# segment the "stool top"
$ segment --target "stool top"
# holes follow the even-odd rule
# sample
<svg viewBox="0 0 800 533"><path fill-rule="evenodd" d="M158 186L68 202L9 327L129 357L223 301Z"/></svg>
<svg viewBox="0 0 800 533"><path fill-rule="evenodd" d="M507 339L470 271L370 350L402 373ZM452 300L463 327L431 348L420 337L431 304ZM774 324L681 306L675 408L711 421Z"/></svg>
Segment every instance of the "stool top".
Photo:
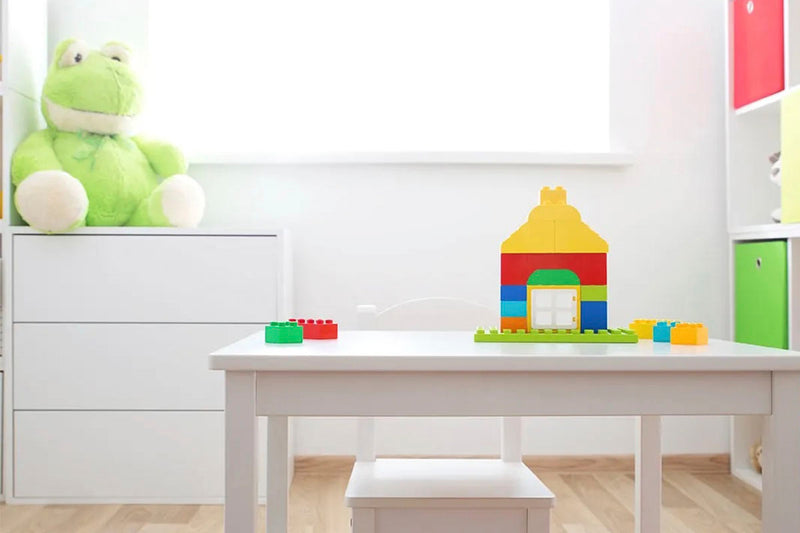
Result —
<svg viewBox="0 0 800 533"><path fill-rule="evenodd" d="M345 503L352 508L420 507L453 508L458 507L473 508L551 508L554 504L555 495L522 463L506 462L496 459L380 459L374 462L356 462L346 490Z"/></svg>

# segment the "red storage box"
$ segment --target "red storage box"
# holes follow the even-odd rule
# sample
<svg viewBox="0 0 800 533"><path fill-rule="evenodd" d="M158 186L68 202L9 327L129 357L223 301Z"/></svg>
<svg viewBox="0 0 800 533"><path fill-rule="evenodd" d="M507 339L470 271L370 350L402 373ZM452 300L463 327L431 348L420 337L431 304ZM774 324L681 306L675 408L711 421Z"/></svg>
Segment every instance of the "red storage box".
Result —
<svg viewBox="0 0 800 533"><path fill-rule="evenodd" d="M734 108L738 108L780 91L784 89L784 45L783 0L734 0L732 4L733 68L733 98Z"/></svg>

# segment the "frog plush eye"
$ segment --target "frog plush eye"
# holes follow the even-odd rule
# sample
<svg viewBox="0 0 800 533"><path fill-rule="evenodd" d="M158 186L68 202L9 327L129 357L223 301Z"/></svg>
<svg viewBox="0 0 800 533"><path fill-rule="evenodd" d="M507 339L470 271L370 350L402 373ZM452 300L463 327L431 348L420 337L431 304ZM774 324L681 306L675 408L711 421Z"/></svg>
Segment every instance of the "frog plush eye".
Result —
<svg viewBox="0 0 800 533"><path fill-rule="evenodd" d="M125 64L130 64L130 50L126 46L119 43L108 43L102 48L101 53L112 60Z"/></svg>
<svg viewBox="0 0 800 533"><path fill-rule="evenodd" d="M84 61L89 56L89 49L87 44L82 41L75 41L69 45L59 60L59 66L64 67L72 67Z"/></svg>

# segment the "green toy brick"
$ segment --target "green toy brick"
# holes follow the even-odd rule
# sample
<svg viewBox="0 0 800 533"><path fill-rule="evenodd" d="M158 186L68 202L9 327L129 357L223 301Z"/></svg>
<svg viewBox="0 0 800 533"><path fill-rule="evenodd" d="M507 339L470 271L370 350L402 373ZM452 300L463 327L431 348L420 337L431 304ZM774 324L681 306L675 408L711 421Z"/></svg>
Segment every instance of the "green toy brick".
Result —
<svg viewBox="0 0 800 533"><path fill-rule="evenodd" d="M528 332L521 330L512 331L507 329L500 331L493 327L487 331L480 327L474 335L474 342L517 343L638 343L638 337L634 331L625 329L597 330L599 331L588 330L582 333L576 330L539 329Z"/></svg>
<svg viewBox="0 0 800 533"><path fill-rule="evenodd" d="M296 322L272 322L265 326L265 342L272 344L294 344L303 342L303 328Z"/></svg>
<svg viewBox="0 0 800 533"><path fill-rule="evenodd" d="M607 286L603 285L581 285L581 301L607 301Z"/></svg>
<svg viewBox="0 0 800 533"><path fill-rule="evenodd" d="M580 281L577 275L570 270L564 269L539 269L530 274L526 285L547 286L580 285Z"/></svg>

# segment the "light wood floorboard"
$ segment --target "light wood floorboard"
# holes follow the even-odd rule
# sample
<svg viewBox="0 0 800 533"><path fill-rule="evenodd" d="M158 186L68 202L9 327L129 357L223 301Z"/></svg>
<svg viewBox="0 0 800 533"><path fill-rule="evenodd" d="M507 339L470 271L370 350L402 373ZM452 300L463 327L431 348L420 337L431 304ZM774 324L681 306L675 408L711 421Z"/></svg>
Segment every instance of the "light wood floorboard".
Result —
<svg viewBox="0 0 800 533"><path fill-rule="evenodd" d="M16 505L0 505L0 532L12 533L222 533L222 506L208 505L48 505L40 506ZM760 531L760 495L728 474L669 470L664 472L662 527L663 533L756 533ZM633 531L633 475L626 471L539 472L539 476L558 497L552 516L552 533L628 533ZM297 475L291 489L289 526L291 533L349 533L349 510L344 506L343 497L348 478L348 471L315 473L304 471ZM264 507L259 513L260 531L264 528Z"/></svg>

